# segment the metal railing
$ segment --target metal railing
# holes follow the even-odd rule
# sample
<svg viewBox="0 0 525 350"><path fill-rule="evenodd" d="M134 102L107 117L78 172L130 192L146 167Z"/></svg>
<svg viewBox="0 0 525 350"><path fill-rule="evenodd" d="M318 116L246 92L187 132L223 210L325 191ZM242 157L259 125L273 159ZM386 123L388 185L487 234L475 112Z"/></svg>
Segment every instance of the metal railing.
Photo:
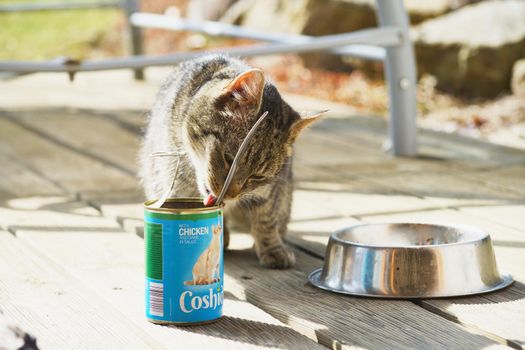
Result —
<svg viewBox="0 0 525 350"><path fill-rule="evenodd" d="M118 1L104 1L100 2L84 1L80 1L76 2L70 2L66 3L62 2L50 3L34 3L12 4L6 4L0 5L0 13L13 12L24 12L47 11L81 9L104 8L118 8L122 7L122 3Z"/></svg>
<svg viewBox="0 0 525 350"><path fill-rule="evenodd" d="M377 13L380 27L361 30L349 33L316 37L297 35L258 32L237 26L218 22L199 22L175 17L138 12L137 0L127 0L119 4L127 13L129 29L129 40L133 56L92 61L58 60L38 62L0 61L0 72L34 73L39 72L66 72L73 75L77 72L117 69L134 69L136 78L143 79L143 69L150 66L158 66L171 65L206 53L219 52L242 57L318 51L328 51L332 53L351 56L384 62L386 80L390 98L390 118L389 129L391 144L390 149L395 156L412 156L417 154L416 129L416 68L413 49L408 32L409 24L402 0L377 0ZM269 44L234 47L225 49L180 53L157 56L142 56L142 41L140 28L158 28L176 31L193 31L215 36L225 36L254 39ZM7 8L0 5L0 13ZM116 3L97 3L100 4L118 4Z"/></svg>

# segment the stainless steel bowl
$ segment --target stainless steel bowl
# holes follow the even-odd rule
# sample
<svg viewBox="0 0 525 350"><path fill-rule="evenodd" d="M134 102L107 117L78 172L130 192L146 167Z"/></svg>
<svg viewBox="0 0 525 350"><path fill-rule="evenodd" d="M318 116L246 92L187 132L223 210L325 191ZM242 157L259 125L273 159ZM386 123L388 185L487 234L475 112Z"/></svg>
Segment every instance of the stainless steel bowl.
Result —
<svg viewBox="0 0 525 350"><path fill-rule="evenodd" d="M355 295L386 298L427 298L469 295L494 291L509 285L513 282L511 275L500 275L497 267L491 240L489 235L479 229L462 225L441 225L402 223L366 224L342 229L335 232L331 235L326 251L324 267L313 271L309 277L310 282L317 287L340 293Z"/></svg>

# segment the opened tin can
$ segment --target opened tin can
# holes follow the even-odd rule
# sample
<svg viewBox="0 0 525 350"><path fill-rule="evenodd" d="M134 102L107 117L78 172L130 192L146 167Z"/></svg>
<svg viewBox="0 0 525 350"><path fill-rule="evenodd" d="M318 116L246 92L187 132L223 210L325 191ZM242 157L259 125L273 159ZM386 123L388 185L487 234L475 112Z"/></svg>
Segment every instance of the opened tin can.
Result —
<svg viewBox="0 0 525 350"><path fill-rule="evenodd" d="M160 209L151 207L155 200L146 202L144 215L145 265L145 292L146 314L149 321L156 323L164 323L191 324L208 322L222 317L223 293L223 206L205 207L202 203L202 199L194 198L167 199Z"/></svg>

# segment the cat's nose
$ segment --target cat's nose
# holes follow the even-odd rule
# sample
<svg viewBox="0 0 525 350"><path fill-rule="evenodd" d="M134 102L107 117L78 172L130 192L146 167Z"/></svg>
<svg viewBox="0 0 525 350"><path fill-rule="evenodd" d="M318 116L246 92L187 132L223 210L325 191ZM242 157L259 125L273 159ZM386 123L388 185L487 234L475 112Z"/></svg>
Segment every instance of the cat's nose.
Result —
<svg viewBox="0 0 525 350"><path fill-rule="evenodd" d="M232 182L229 187L226 193L226 197L231 199L237 197L240 193L242 189L242 188L241 184L233 182Z"/></svg>

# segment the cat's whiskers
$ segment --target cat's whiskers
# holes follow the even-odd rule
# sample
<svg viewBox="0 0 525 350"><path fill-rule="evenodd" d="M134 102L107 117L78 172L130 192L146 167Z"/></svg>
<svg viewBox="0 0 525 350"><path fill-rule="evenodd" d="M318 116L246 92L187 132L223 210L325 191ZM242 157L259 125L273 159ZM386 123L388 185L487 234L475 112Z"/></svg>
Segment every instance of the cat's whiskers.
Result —
<svg viewBox="0 0 525 350"><path fill-rule="evenodd" d="M171 151L178 148L187 152L181 159L177 182L172 192L179 196L200 196L205 190L204 185L211 185L214 176L207 173L210 166L215 169L223 167L224 154L237 148L260 112L268 110L273 113L251 144L258 152L253 151L243 166L244 172L268 177L279 172L278 176L265 185L259 181L259 187L229 202L241 211L239 217L249 218L254 224L251 231L254 238L258 259L264 267L289 268L294 262L293 254L286 250L284 245L267 249L264 242L277 240L277 226L282 229L288 224L292 194L292 167L288 158L293 156L292 145L301 131L319 117L319 113L311 115L302 115L293 110L281 97L275 85L265 78L262 71L248 66L240 61L221 55L210 55L180 64L162 86L149 117L142 150L140 175L148 197L161 198L176 170L176 159L166 155L151 157L153 151ZM217 182L224 183L224 171L216 172ZM266 220L271 213L272 221Z"/></svg>

